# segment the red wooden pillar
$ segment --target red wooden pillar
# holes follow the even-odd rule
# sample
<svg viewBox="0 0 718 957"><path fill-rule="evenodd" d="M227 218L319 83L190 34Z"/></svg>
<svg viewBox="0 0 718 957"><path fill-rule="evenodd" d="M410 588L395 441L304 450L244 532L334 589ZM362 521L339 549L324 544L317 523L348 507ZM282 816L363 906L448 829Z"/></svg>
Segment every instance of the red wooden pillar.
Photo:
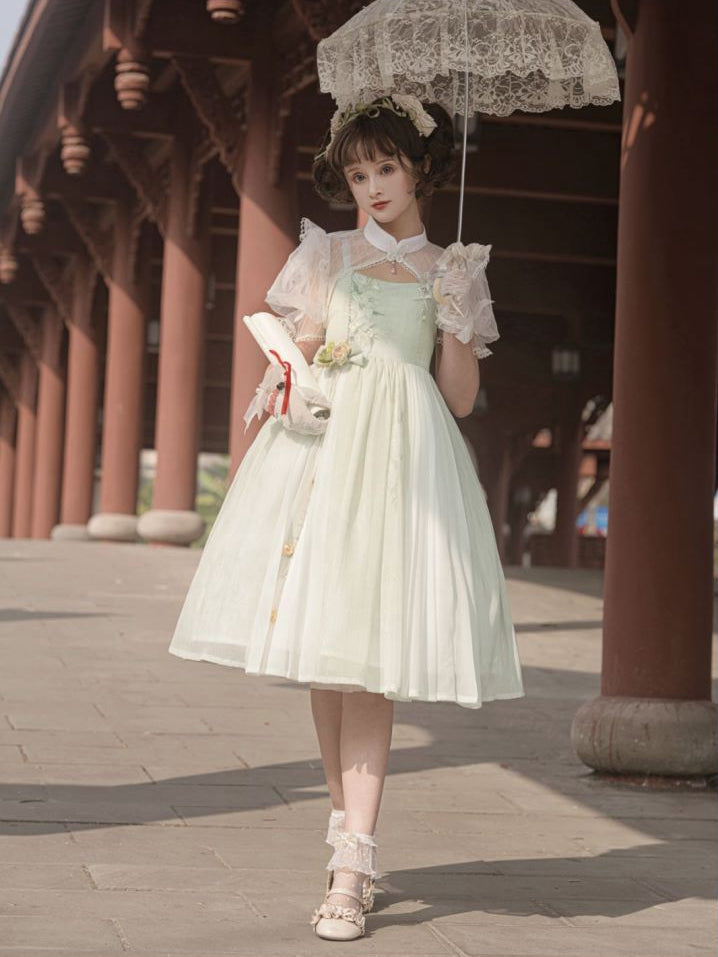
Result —
<svg viewBox="0 0 718 957"><path fill-rule="evenodd" d="M264 296L297 242L298 230L294 143L290 134L284 144L284 156L278 184L273 184L270 179L267 161L275 131L272 84L277 71L272 58L260 53L251 65L251 84L242 178L239 186L240 198L230 423L230 477L234 474L262 424L254 419L245 434L244 413L267 366L267 361L242 320L243 315L266 309ZM262 12L265 30L269 31L269 20L272 12L269 8ZM258 41L255 49L260 51L271 48ZM289 122L286 129L291 134Z"/></svg>
<svg viewBox="0 0 718 957"><path fill-rule="evenodd" d="M41 330L42 341L39 368L38 390L31 534L33 538L49 538L53 527L58 522L63 460L62 462L65 406L65 376L62 352L64 329L62 321L54 305L48 305L44 311Z"/></svg>
<svg viewBox="0 0 718 957"><path fill-rule="evenodd" d="M68 327L69 336L67 374L67 392L64 461L61 501L60 524L53 529L52 537L64 539L88 539L87 523L91 517L97 432L99 376L99 359L98 344L92 316L92 299L96 278L95 268L86 256L77 256L75 268L73 291L72 313Z"/></svg>
<svg viewBox="0 0 718 957"><path fill-rule="evenodd" d="M149 296L149 275L146 257L135 248L137 242L130 211L124 203L117 203L115 215L115 240L109 289L108 328L103 416L100 511L89 520L88 531L92 538L133 542L137 537L137 499L143 414L146 320Z"/></svg>
<svg viewBox="0 0 718 957"><path fill-rule="evenodd" d="M1 392L0 397L0 537L6 538L11 537L14 483L15 457L16 411L14 399L6 392Z"/></svg>
<svg viewBox="0 0 718 957"><path fill-rule="evenodd" d="M610 513L605 576L605 607L601 695L578 709L571 736L579 757L591 767L607 771L692 775L718 772L717 707L711 701L712 539L716 420L716 318L718 279L718 161L715 125L718 103L716 7L712 0L696 0L689 13L667 0L641 4L628 53L618 231L617 307L614 367L614 417L611 464ZM690 50L675 70L674 50Z"/></svg>
<svg viewBox="0 0 718 957"><path fill-rule="evenodd" d="M20 364L19 389L17 411L17 433L14 483L15 491L13 509L12 533L14 538L29 538L31 533L36 421L37 381L37 366L32 355L26 350L22 356Z"/></svg>
<svg viewBox="0 0 718 957"><path fill-rule="evenodd" d="M157 460L152 509L141 516L137 530L143 538L158 543L187 545L201 536L205 524L195 510L197 463L201 417L206 284L208 265L209 226L207 197L201 195L199 209L195 218L188 198L193 188L192 180L191 148L179 138L173 142L163 266L156 431L155 440Z"/></svg>

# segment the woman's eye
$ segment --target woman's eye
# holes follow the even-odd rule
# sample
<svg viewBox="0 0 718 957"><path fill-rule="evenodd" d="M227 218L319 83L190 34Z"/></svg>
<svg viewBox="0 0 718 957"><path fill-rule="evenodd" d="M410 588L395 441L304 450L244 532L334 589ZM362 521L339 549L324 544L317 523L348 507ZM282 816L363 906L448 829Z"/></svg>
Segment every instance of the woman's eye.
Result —
<svg viewBox="0 0 718 957"><path fill-rule="evenodd" d="M384 165L386 166L382 167L382 172L386 171L391 172L393 172L394 167L390 165Z"/></svg>
<svg viewBox="0 0 718 957"><path fill-rule="evenodd" d="M363 174L355 174L353 178L353 180L355 183L359 181L362 177Z"/></svg>

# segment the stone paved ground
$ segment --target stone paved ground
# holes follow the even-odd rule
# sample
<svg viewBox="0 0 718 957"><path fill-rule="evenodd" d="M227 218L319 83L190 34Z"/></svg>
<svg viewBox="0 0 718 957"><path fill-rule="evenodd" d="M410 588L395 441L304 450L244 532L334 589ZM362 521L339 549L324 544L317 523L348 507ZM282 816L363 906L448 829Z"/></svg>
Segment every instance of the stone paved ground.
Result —
<svg viewBox="0 0 718 957"><path fill-rule="evenodd" d="M345 945L319 941L309 927L310 912L320 901L329 849L323 842L328 806L305 688L279 679L248 677L239 670L175 659L165 649L198 553L136 546L6 541L0 544L0 955L93 954L304 957L331 952L382 957L464 955L527 957L677 957L715 953L716 802L711 792L653 792L597 782L573 754L568 737L571 719L580 702L599 692L601 580L598 572L508 569L509 591L520 643L527 697L470 711L453 705L400 704L378 838L385 880L365 938Z"/></svg>

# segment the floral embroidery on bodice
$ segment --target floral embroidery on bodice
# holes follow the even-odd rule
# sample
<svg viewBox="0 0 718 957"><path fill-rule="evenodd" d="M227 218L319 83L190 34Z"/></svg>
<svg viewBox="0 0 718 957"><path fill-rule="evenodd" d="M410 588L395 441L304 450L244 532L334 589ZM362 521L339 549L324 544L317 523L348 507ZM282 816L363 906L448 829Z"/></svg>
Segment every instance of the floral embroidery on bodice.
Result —
<svg viewBox="0 0 718 957"><path fill-rule="evenodd" d="M433 312L435 305L427 282L396 282L376 278L357 271L349 271L338 278L330 301L327 339L348 340L354 349L367 355L407 362L421 366L428 370L433 352L436 330Z"/></svg>

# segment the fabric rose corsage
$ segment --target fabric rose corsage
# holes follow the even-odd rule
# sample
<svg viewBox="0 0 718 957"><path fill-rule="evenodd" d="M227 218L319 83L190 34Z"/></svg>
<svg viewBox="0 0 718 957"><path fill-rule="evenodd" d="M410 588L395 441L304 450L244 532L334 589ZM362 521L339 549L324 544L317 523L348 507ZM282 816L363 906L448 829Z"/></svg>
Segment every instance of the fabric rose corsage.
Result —
<svg viewBox="0 0 718 957"><path fill-rule="evenodd" d="M336 342L332 341L328 341L324 346L319 348L314 357L313 362L322 367L341 367L348 363L353 363L363 365L366 363L366 356L360 352L354 352L349 342L345 341Z"/></svg>
<svg viewBox="0 0 718 957"><path fill-rule="evenodd" d="M453 334L463 343L471 343L473 353L480 359L492 354L486 344L499 338L485 271L488 263L491 246L474 243L467 245L456 241L446 248L437 261L431 273L433 279L432 290L437 306L436 325L441 331Z"/></svg>

